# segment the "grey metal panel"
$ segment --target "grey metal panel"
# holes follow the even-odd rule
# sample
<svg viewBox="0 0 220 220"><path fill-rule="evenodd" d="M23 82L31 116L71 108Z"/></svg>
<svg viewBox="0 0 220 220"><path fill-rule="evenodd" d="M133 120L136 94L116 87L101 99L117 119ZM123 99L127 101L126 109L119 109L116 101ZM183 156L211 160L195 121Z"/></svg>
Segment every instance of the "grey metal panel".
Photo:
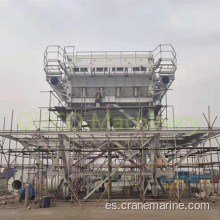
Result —
<svg viewBox="0 0 220 220"><path fill-rule="evenodd" d="M127 77L123 76L114 76L110 77L104 76L93 76L95 77L88 76L84 76L78 77L80 76L74 76L76 77L71 77L71 83L72 87L115 87L119 87L124 86L124 87L143 86L150 86L148 85L152 84L152 80L149 79L149 76L131 76Z"/></svg>

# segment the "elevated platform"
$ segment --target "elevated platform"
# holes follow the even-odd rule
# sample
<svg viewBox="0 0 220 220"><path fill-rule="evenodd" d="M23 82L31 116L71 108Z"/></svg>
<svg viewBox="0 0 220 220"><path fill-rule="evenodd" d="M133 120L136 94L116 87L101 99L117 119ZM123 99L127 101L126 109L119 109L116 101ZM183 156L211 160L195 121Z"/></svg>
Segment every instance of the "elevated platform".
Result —
<svg viewBox="0 0 220 220"><path fill-rule="evenodd" d="M138 103L136 102L147 103L162 99L167 90L170 86L175 78L176 64L177 63L175 51L171 45L159 45L154 51L107 51L75 52L74 47L47 46L44 56L44 70L46 74L46 79L63 102L70 107L79 104L95 103L96 95L99 90L102 96L101 102L118 104L123 103Z"/></svg>

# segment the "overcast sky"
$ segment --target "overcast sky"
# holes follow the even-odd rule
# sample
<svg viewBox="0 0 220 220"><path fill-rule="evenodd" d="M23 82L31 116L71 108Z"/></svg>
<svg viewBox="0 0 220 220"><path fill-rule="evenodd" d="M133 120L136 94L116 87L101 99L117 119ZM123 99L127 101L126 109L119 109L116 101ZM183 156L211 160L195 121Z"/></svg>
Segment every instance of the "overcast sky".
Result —
<svg viewBox="0 0 220 220"><path fill-rule="evenodd" d="M220 62L220 1L210 0L206 1L200 0L179 1L159 0L150 1L102 0L58 1L54 0L50 1L45 0L25 1L21 0L13 1L0 0L0 74L1 78L0 89L0 122L1 130L3 117L7 116L7 124L9 124L11 110L14 109L16 115L21 112L38 112L40 106L48 106L48 97L39 91L51 90L45 79L45 74L43 70L43 53L48 45L55 44L63 46L68 45L75 45L77 50L151 50L161 43L169 43L173 45L177 53L178 65L176 77L168 96L169 104L175 105L175 115L181 117L189 116L198 117L208 110L206 106L210 105L213 117L219 114L220 106L219 98L220 94L220 73L218 69ZM220 118L216 125L220 126Z"/></svg>

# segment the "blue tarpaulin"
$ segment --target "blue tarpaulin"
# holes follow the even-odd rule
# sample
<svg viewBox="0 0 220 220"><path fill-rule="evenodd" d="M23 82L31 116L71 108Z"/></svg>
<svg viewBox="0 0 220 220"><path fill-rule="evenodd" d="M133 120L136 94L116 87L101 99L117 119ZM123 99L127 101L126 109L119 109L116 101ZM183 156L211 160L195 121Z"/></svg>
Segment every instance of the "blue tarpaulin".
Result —
<svg viewBox="0 0 220 220"><path fill-rule="evenodd" d="M15 174L16 170L15 168L5 168L3 171L3 178L5 179L9 179L10 178Z"/></svg>
<svg viewBox="0 0 220 220"><path fill-rule="evenodd" d="M34 199L35 197L35 192L33 187L30 183L29 186L29 199ZM26 186L25 186L21 188L19 192L20 194L20 200L24 200L25 198L25 196Z"/></svg>

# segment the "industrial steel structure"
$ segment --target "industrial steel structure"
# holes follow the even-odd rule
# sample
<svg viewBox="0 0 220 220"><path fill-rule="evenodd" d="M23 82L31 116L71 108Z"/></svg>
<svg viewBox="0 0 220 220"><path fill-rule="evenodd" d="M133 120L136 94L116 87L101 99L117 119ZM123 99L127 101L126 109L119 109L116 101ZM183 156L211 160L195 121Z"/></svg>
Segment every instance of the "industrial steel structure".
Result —
<svg viewBox="0 0 220 220"><path fill-rule="evenodd" d="M24 184L29 183L33 184L37 196L48 195L58 198L71 198L79 203L96 199L120 200L127 199L140 199L144 201L148 198L159 198L180 199L184 196L192 196L193 190L218 193L219 155L220 146L218 140L220 129L213 126L216 120L211 122L209 110L208 116L203 115L207 122L207 127L190 127L176 128L175 123L173 106L167 104L167 93L174 80L177 67L176 53L172 45L159 45L154 51L106 51L76 52L74 47L48 46L44 54L44 70L46 74L46 79L52 88L50 92L48 125L45 129L40 125L45 122L40 116L35 129L22 130L22 128L6 130L4 124L0 134L2 138L1 147L1 167L5 169L6 176L5 181L4 196L15 195ZM171 112L172 123L168 123L168 112ZM193 175L197 175L197 180L192 182ZM188 176L182 177L183 169ZM52 106L52 100L57 100L56 104ZM10 176L11 168L16 169Z"/></svg>

